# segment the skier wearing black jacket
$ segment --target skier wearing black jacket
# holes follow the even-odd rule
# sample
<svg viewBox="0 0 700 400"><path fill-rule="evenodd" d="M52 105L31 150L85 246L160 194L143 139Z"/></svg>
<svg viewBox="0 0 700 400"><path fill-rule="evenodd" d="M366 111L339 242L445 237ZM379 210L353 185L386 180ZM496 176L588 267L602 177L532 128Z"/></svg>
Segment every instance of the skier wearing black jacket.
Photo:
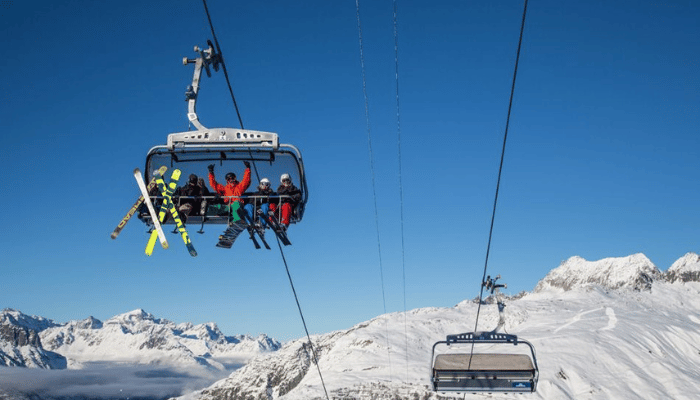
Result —
<svg viewBox="0 0 700 400"><path fill-rule="evenodd" d="M281 204L281 221L286 229L290 223L290 218L293 209L301 200L301 193L300 189L293 185L290 175L285 173L280 177L281 184L277 190L277 194L281 196L280 202ZM277 210L277 204L271 202L270 206L270 210L274 212Z"/></svg>
<svg viewBox="0 0 700 400"><path fill-rule="evenodd" d="M179 199L178 213L184 225L187 218L194 208L200 210L202 201L201 197L208 194L208 190L200 185L198 181L198 177L194 174L190 174L187 184L177 189L175 196L180 197ZM192 197L190 198L181 198L183 197ZM206 189L207 193L203 193Z"/></svg>

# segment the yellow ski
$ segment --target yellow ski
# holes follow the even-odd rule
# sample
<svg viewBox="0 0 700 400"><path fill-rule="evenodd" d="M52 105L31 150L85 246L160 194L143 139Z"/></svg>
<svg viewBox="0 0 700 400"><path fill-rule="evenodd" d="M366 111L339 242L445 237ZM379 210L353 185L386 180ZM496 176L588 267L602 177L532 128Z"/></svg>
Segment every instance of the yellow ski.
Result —
<svg viewBox="0 0 700 400"><path fill-rule="evenodd" d="M162 178L157 177L156 180L158 186L163 196L163 203L160 210L159 217L160 221L164 222L168 210L172 216L174 221L191 256L197 256L197 253L179 216L172 197L177 187L177 183L180 177L181 173L180 169L175 169L172 173L168 186L166 186ZM148 244L151 245L151 251L155 244L153 232ZM147 245L147 253L149 249Z"/></svg>
<svg viewBox="0 0 700 400"><path fill-rule="evenodd" d="M153 244L151 247L150 254L147 248L146 254L149 255L151 254L155 245L155 239L160 238L161 243L164 249L168 249L168 244L161 226L157 218L155 218L156 214L153 206L146 186L142 175L139 169L137 167L134 171L134 175L140 189L144 198L144 200L147 205L152 218L153 222L155 228L152 234ZM156 175L156 179L160 179L160 176Z"/></svg>

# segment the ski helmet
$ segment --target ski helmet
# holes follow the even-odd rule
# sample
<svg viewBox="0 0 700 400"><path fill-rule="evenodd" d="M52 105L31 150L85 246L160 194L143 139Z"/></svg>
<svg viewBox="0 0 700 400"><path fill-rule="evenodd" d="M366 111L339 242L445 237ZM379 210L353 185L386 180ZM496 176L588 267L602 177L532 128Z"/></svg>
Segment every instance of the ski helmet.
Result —
<svg viewBox="0 0 700 400"><path fill-rule="evenodd" d="M191 174L189 177L189 183L193 184L197 184L197 180L198 180L196 175L195 174Z"/></svg>
<svg viewBox="0 0 700 400"><path fill-rule="evenodd" d="M281 183L284 183L285 180L289 180L291 183L291 178L289 174L285 173L286 174L282 174L280 179Z"/></svg>
<svg viewBox="0 0 700 400"><path fill-rule="evenodd" d="M228 181L229 180L234 180L236 179L236 175L234 173L230 172L225 175L225 179Z"/></svg>
<svg viewBox="0 0 700 400"><path fill-rule="evenodd" d="M268 178L262 178L260 182L260 186L264 186L268 187L270 186L270 182Z"/></svg>

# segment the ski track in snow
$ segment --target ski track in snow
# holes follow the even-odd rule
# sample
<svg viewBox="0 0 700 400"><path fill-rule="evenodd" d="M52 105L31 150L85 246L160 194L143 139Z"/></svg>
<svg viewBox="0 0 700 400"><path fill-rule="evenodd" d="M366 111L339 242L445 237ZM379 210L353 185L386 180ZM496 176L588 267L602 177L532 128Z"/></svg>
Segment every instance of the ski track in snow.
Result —
<svg viewBox="0 0 700 400"><path fill-rule="evenodd" d="M700 324L700 319L699 319L693 315L689 315L689 319L693 322L699 324Z"/></svg>
<svg viewBox="0 0 700 400"><path fill-rule="evenodd" d="M603 309L603 307L600 307L595 309L583 312L581 312L575 316L573 317L571 321L565 324L554 330L554 333L558 333L559 331L568 327L580 321L582 316L599 311Z"/></svg>
<svg viewBox="0 0 700 400"><path fill-rule="evenodd" d="M595 309L582 312L573 317L570 321L556 329L555 329L553 333L557 333L562 330L580 321L584 315L594 313L605 309L605 312L608 318L607 326L599 329L601 331L605 331L614 329L616 327L618 319L617 318L614 309L607 307L601 307Z"/></svg>
<svg viewBox="0 0 700 400"><path fill-rule="evenodd" d="M605 327L600 330L602 331L610 330L614 329L617 324L617 318L615 313L613 309L607 306L606 310L606 314L608 317L608 325Z"/></svg>

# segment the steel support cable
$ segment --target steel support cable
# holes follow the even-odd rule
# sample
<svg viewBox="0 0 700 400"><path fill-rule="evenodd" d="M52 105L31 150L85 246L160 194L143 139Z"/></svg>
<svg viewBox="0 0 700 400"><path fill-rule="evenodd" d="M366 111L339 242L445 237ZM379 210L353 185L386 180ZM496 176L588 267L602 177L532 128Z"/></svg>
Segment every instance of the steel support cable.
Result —
<svg viewBox="0 0 700 400"><path fill-rule="evenodd" d="M402 178L402 163L401 140L401 130L399 86L399 69L398 46L398 23L397 0L393 0L393 18L394 40L395 70L396 98L397 137L398 165L399 194L400 198L400 214L401 246L402 273L403 285L404 324L405 342L406 368L406 382L408 382L408 362L409 358L408 353L407 315L406 292L405 250L404 229L404 202Z"/></svg>
<svg viewBox="0 0 700 400"><path fill-rule="evenodd" d="M218 53L229 92L232 99L233 103L241 128L241 129L245 129L244 126L237 102L234 95L224 60L222 51L218 41L207 5L206 0L203 1L204 8L206 13L210 28L216 48L216 52ZM258 172L256 163L253 161L253 167L257 181L260 182L260 177ZM248 150L249 154L252 160L252 152Z"/></svg>
<svg viewBox="0 0 700 400"><path fill-rule="evenodd" d="M327 399L330 399L327 391L318 360L307 326L294 285L285 255L279 238L276 236L278 247L283 261L288 278L303 325L312 354L312 358L317 367L324 392ZM222 53L214 29L208 8L205 0L203 0L205 10L209 23L215 44L217 49L216 50L219 55L223 70L232 100L242 129L244 129L243 122L232 89L225 65ZM259 181L259 176L254 162L256 176Z"/></svg>
<svg viewBox="0 0 700 400"><path fill-rule="evenodd" d="M513 100L516 80L525 22L528 0L525 0L521 24L513 76L506 122L499 168L496 188L487 246L485 262L483 274L480 286L480 292L476 317L474 332L477 332L481 306L483 297L484 282L486 278L491 245L496 213L500 184L504 161L508 132ZM474 343L472 342L469 364L470 368L474 347Z"/></svg>
<svg viewBox="0 0 700 400"><path fill-rule="evenodd" d="M281 243L278 237L276 235L277 242L290 284L295 299L308 341L311 351L313 360L316 365L321 381L324 392L327 400L329 397L322 374L320 368L317 356L306 324L296 291L293 282L284 253Z"/></svg>
<svg viewBox="0 0 700 400"><path fill-rule="evenodd" d="M370 167L373 196L375 222L377 239L379 264L384 314L387 313L382 260L381 245L379 227L378 211L376 189L376 183L372 145L368 99L364 58L363 42L362 35L359 0L356 0L356 12L359 40L360 59L362 78L362 83L367 129L368 146ZM388 357L390 369L390 376L393 381L391 357L389 341L388 321L385 325L386 332Z"/></svg>
<svg viewBox="0 0 700 400"><path fill-rule="evenodd" d="M233 103L240 123L241 129L244 129L242 118L235 98L229 78L221 49L219 45L218 40L215 33L214 28L209 11L207 5L206 0L203 0L205 10L208 20L216 48L216 50L220 58L224 74Z"/></svg>

